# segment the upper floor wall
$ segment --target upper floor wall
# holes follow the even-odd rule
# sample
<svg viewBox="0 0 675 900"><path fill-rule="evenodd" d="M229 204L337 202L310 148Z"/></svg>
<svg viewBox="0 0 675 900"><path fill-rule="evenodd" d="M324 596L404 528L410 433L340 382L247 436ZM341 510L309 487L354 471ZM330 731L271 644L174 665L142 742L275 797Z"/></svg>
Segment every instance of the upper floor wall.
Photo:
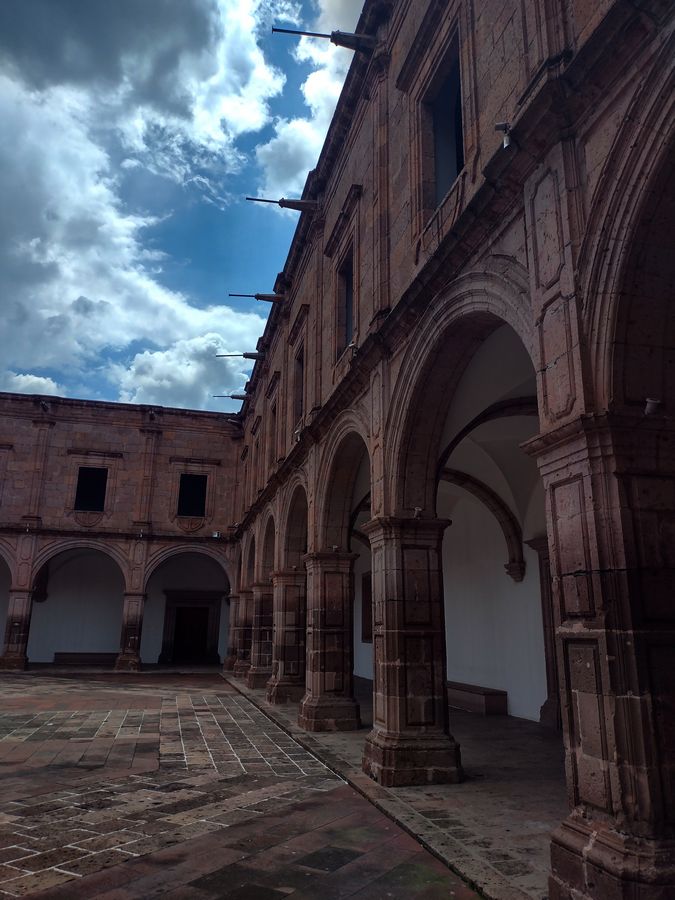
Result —
<svg viewBox="0 0 675 900"><path fill-rule="evenodd" d="M243 411L241 518L303 435L337 398L391 312L413 298L431 297L465 271L485 269L487 256L509 262L519 284L529 285L528 315L538 322L543 355L561 355L551 337L567 346L569 383L559 391L578 398L576 405L553 398L553 384L539 385L552 418L578 415L584 392L574 382L584 367L582 339L562 300L578 291L577 263L591 212L604 188L602 178L631 103L635 104L642 73L655 62L665 7L660 0L647 0L654 10L639 10L628 0L429 0L425 2L369 0L356 29L376 39L372 52L356 53L316 169L310 173L303 196L316 210L302 213L285 267L274 286L284 299L274 306L258 347L264 358L255 365Z"/></svg>
<svg viewBox="0 0 675 900"><path fill-rule="evenodd" d="M0 393L0 528L13 530L51 529L81 533L211 536L215 530L225 535L234 522L241 432L235 417L203 412Z"/></svg>

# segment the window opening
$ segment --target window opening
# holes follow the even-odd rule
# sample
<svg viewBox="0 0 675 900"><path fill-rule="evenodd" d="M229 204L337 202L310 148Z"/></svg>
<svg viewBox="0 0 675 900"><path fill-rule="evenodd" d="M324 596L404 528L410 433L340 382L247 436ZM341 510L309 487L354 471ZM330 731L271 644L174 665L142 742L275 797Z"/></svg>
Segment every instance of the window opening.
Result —
<svg viewBox="0 0 675 900"><path fill-rule="evenodd" d="M454 41L450 59L450 69L435 98L430 104L432 116L434 144L435 206L440 204L464 166L461 90L458 41Z"/></svg>
<svg viewBox="0 0 675 900"><path fill-rule="evenodd" d="M354 319L354 263L353 248L350 248L342 263L338 272L338 356L351 342L353 337Z"/></svg>
<svg viewBox="0 0 675 900"><path fill-rule="evenodd" d="M207 475L182 473L180 477L179 493L177 514L178 516L205 517Z"/></svg>
<svg viewBox="0 0 675 900"><path fill-rule="evenodd" d="M270 409L270 416L268 442L268 468L272 468L276 462L277 456L276 436L277 434L277 407L275 402Z"/></svg>
<svg viewBox="0 0 675 900"><path fill-rule="evenodd" d="M297 423L301 420L304 413L304 346L301 346L295 357L294 364L293 403L293 422Z"/></svg>
<svg viewBox="0 0 675 900"><path fill-rule="evenodd" d="M80 511L104 511L108 472L108 468L88 467L79 467L74 509Z"/></svg>

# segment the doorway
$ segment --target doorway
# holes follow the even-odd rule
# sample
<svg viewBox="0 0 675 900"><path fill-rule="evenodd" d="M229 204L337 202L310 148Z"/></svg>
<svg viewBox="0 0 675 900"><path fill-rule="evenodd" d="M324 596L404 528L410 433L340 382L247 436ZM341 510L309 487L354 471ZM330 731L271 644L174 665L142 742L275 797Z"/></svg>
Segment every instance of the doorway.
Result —
<svg viewBox="0 0 675 900"><path fill-rule="evenodd" d="M162 644L162 649L158 662L164 664L216 665L220 662L218 647L222 593L210 591L175 591L167 590Z"/></svg>
<svg viewBox="0 0 675 900"><path fill-rule="evenodd" d="M204 659L207 653L209 608L204 606L182 606L176 608L173 655L173 663L198 663Z"/></svg>

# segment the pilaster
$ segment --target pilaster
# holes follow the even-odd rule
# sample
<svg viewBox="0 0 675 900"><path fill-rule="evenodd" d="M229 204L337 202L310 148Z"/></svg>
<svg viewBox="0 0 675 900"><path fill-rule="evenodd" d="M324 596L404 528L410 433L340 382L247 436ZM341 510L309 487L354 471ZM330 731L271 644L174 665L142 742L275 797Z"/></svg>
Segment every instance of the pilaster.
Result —
<svg viewBox="0 0 675 900"><path fill-rule="evenodd" d="M272 574L273 591L273 615L274 619L273 640L272 675L267 687L267 701L277 704L300 701L305 691L305 662L306 644L305 640L306 620L306 572L303 566L301 571L295 569L276 572Z"/></svg>
<svg viewBox="0 0 675 900"><path fill-rule="evenodd" d="M27 668L27 648L32 610L32 591L23 589L10 589L6 624L4 652L0 660L0 669L11 670L23 670Z"/></svg>
<svg viewBox="0 0 675 900"><path fill-rule="evenodd" d="M264 688L272 674L272 584L268 583L257 583L253 585L253 600L250 667L246 676L247 686L251 688Z"/></svg>
<svg viewBox="0 0 675 900"><path fill-rule="evenodd" d="M121 648L115 663L115 670L132 671L139 671L141 667L140 656L140 647L144 607L146 597L144 593L124 592L123 619L121 637Z"/></svg>

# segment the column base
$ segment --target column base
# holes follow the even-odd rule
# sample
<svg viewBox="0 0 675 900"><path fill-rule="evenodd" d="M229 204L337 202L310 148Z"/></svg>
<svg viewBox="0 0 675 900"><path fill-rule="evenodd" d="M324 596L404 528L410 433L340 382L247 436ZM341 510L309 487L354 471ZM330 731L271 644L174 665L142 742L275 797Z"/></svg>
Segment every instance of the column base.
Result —
<svg viewBox="0 0 675 900"><path fill-rule="evenodd" d="M246 681L247 687L254 689L264 688L266 686L272 675L271 669L266 669L250 666L246 675Z"/></svg>
<svg viewBox="0 0 675 900"><path fill-rule="evenodd" d="M300 705L298 720L298 725L306 731L313 732L349 731L357 730L361 727L360 708L356 700L352 698L326 695L316 698L305 694Z"/></svg>
<svg viewBox="0 0 675 900"><path fill-rule="evenodd" d="M278 681L268 684L266 696L267 701L275 705L282 705L288 703L299 703L302 699L305 693L305 684L303 678L302 682Z"/></svg>
<svg viewBox="0 0 675 900"><path fill-rule="evenodd" d="M387 736L377 730L373 730L366 739L362 767L364 772L380 784L387 787L393 787L460 782L463 778L459 745L448 735L421 736L415 737Z"/></svg>
<svg viewBox="0 0 675 900"><path fill-rule="evenodd" d="M667 900L673 897L675 882L675 841L655 841L619 833L608 828L606 824L581 819L573 814L552 834L551 853L552 874L549 880L549 900L576 900L580 898L591 900Z"/></svg>
<svg viewBox="0 0 675 900"><path fill-rule="evenodd" d="M233 671L237 660L236 654L229 654L225 659L223 663L223 671Z"/></svg>
<svg viewBox="0 0 675 900"><path fill-rule="evenodd" d="M0 670L7 670L22 671L27 669L28 665L28 659L26 655L8 653L0 657Z"/></svg>
<svg viewBox="0 0 675 900"><path fill-rule="evenodd" d="M240 679L245 679L250 668L250 660L240 660L238 659L235 663L232 671L235 678Z"/></svg>
<svg viewBox="0 0 675 900"><path fill-rule="evenodd" d="M117 657L114 667L115 671L128 671L137 672L141 670L141 663L140 658L137 654L127 653L120 653Z"/></svg>

